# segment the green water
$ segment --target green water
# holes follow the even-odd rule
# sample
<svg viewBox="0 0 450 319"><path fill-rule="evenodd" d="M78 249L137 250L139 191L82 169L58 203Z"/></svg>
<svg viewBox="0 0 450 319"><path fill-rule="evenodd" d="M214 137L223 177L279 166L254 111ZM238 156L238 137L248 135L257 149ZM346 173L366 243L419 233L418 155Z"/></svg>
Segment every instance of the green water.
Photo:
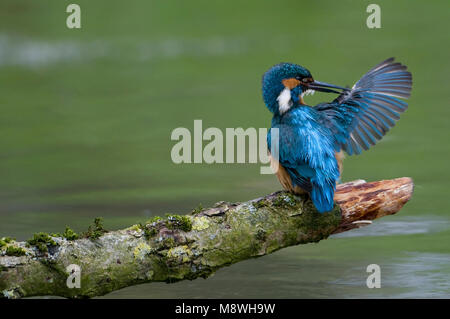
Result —
<svg viewBox="0 0 450 319"><path fill-rule="evenodd" d="M193 119L203 119L203 127L268 127L271 116L263 105L260 90L261 75L270 66L282 61L296 62L309 68L316 79L342 85L351 85L372 66L390 56L395 56L412 70L414 82L409 109L379 145L357 157L345 159L344 181L362 178L370 181L411 175L415 182L414 197L398 215L384 218L369 227L334 237L319 243L288 248L268 256L243 262L220 270L211 278L169 284L146 284L117 291L105 297L155 298L160 297L276 297L292 298L373 297L450 297L450 251L449 178L448 159L450 155L448 120L450 116L448 83L450 38L449 33L449 1L377 1L382 10L382 29L370 30L365 25L367 1L256 1L215 3L210 1L140 1L113 3L109 1L76 1L82 8L82 30L70 30L65 27L67 1L1 0L0 12L0 236L11 235L23 240L36 231L61 231L67 224L79 231L86 229L94 217L103 215L107 228L118 229L166 212L187 212L201 202L205 207L220 200L243 201L280 189L275 176L259 174L260 164L175 165L170 158L172 130L177 127L193 128ZM373 263L381 265L382 289L367 289L366 266ZM306 99L310 104L331 99L327 94L317 94Z"/></svg>

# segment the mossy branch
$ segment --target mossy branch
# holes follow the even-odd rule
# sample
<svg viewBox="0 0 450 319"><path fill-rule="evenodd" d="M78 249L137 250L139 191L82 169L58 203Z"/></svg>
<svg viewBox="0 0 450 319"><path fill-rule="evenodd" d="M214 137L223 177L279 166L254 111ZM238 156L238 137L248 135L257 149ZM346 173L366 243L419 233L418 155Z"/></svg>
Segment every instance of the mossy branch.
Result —
<svg viewBox="0 0 450 319"><path fill-rule="evenodd" d="M335 198L337 204L332 212L319 214L306 195L298 197L286 192L278 192L243 203L232 203L220 202L210 209L196 209L189 216L169 215L164 218L156 217L144 224L135 225L123 230L106 232L99 221L80 237L68 228L63 234L51 234L39 233L27 242L17 242L11 238L0 238L0 297L15 298L32 296L53 295L74 298L92 297L106 294L112 291L141 283L158 281L173 282L186 279L205 278L220 268L249 258L262 256L288 246L320 241L331 235L367 224L365 221L396 213L411 198L414 184L410 178L396 179L369 183L358 181L339 185ZM77 264L81 270L81 288L69 288L67 284L67 266Z"/></svg>

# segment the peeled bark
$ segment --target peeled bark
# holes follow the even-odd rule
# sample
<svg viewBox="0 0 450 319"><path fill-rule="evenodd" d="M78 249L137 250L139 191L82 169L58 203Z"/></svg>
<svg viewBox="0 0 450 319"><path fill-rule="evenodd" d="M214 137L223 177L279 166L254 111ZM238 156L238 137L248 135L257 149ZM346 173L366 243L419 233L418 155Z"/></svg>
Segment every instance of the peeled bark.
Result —
<svg viewBox="0 0 450 319"><path fill-rule="evenodd" d="M399 178L369 183L358 181L338 185L335 199L336 205L332 212L321 214L317 212L307 195L298 196L282 191L243 203L219 202L212 208L195 211L185 217L175 216L141 225L135 225L125 229L105 233L98 238L88 238L69 240L59 237L52 237L54 243L47 244L48 252L44 252L23 242L12 242L6 245L22 248L26 256L7 256L3 247L0 258L0 297L11 298L50 295L77 298L100 296L115 290L142 283L160 281L171 282L208 276L218 269L249 258L263 256L285 247L319 241L334 233L338 233L370 223L366 221L397 213L412 195L413 183L410 178ZM66 267L73 264L81 268L81 288L68 288Z"/></svg>

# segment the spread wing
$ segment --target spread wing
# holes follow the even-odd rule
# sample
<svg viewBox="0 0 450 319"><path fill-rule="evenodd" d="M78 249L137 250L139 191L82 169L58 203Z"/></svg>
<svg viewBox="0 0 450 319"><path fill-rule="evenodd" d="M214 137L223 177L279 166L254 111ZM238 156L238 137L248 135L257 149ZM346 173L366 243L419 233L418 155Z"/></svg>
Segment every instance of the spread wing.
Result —
<svg viewBox="0 0 450 319"><path fill-rule="evenodd" d="M407 104L398 98L409 98L412 85L412 74L407 71L407 67L399 63L394 63L394 58L390 58L375 66L368 72L350 89L345 91L332 102L327 104L319 104L313 108L322 113L322 124L330 128L334 135L337 144L350 155L359 153L368 149L384 136L400 117L401 113L407 109Z"/></svg>

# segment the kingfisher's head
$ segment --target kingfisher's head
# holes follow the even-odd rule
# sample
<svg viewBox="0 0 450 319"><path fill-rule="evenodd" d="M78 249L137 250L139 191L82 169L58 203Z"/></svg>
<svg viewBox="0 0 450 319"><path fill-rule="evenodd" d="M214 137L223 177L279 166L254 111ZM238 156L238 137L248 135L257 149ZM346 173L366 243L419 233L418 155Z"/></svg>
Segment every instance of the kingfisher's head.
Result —
<svg viewBox="0 0 450 319"><path fill-rule="evenodd" d="M306 94L313 93L316 91L340 93L328 88L344 89L344 88L326 83L315 81L314 80L309 70L299 65L288 63L281 63L272 67L263 75L262 84L263 98L266 105L273 114L277 115L281 115L288 111L293 105L304 104L302 97Z"/></svg>

